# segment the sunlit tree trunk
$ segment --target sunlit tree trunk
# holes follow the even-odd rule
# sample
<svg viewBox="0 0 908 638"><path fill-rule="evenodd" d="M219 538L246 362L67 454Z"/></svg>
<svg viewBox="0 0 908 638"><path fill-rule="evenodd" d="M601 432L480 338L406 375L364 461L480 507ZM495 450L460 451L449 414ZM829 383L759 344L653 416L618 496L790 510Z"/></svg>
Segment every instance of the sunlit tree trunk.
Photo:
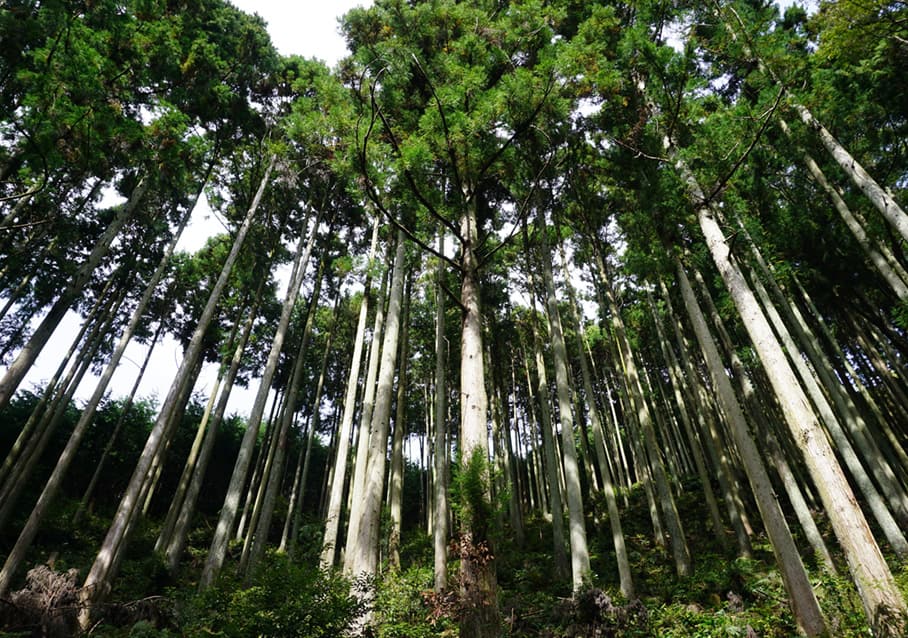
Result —
<svg viewBox="0 0 908 638"><path fill-rule="evenodd" d="M371 289L371 270L369 270L365 282L353 344L354 348L348 375L340 426L337 437L338 442L325 522L325 528L320 559L320 564L323 569L328 569L334 565L348 459L348 455L357 391L357 381L359 377ZM373 223L372 238L368 261L369 266L375 258L378 241L379 220L377 216Z"/></svg>
<svg viewBox="0 0 908 638"><path fill-rule="evenodd" d="M201 589L206 589L211 585L221 569L226 554L227 544L237 511L242 488L245 483L252 454L265 406L291 317L292 312L317 234L321 216L317 215L311 227L308 240L303 251L305 234L301 232L296 260L291 275L286 296L279 321L254 402L248 419L247 426L234 467L228 489L199 583Z"/></svg>
<svg viewBox="0 0 908 638"><path fill-rule="evenodd" d="M687 403L682 392L684 377L674 353L666 339L661 320L651 296L648 293L647 297L653 317L661 350L667 365L675 398L685 430L689 440L697 473L701 483L710 517L716 538L723 549L727 547L727 542L715 495L712 489L712 482L704 459L696 432L687 410ZM669 314L670 321L675 321L674 316ZM740 547L742 554L746 555L744 547ZM749 552L750 546L746 546L746 551Z"/></svg>
<svg viewBox="0 0 908 638"><path fill-rule="evenodd" d="M697 217L713 259L734 302L781 405L792 435L802 449L804 461L813 479L845 556L871 626L878 636L899 636L905 633L908 614L905 602L884 559L819 421L786 358L784 353L745 278L731 256L727 241L704 194L687 166L675 153L674 162L693 202L705 202L696 205Z"/></svg>
<svg viewBox="0 0 908 638"><path fill-rule="evenodd" d="M213 453L218 431L223 419L226 409L242 360L242 356L248 343L261 302L265 279L262 277L253 303L243 327L243 331L235 347L217 404L203 440L198 459L193 470L192 477L175 520L173 530L167 543L163 550L168 571L175 571L185 547L190 527L209 462Z"/></svg>
<svg viewBox="0 0 908 638"><path fill-rule="evenodd" d="M653 426L652 416L641 387L637 367L632 354L623 321L619 313L609 281L604 281L604 288L610 311L613 334L628 383L630 398L635 410L647 456L658 496L661 511L665 518L669 533L676 571L680 578L688 578L692 571L691 557L683 527L674 497L671 491L660 453Z"/></svg>
<svg viewBox="0 0 908 638"><path fill-rule="evenodd" d="M356 434L357 442L353 472L350 483L348 502L349 501L343 570L348 575L353 573L352 555L348 549L354 544L358 528L351 522L360 520L364 486L365 486L370 440L372 416L374 409L376 383L381 355L381 345L385 319L385 299L387 294L389 269L385 268L376 301L376 312L371 340L359 427Z"/></svg>
<svg viewBox="0 0 908 638"><path fill-rule="evenodd" d="M115 551L125 537L139 499L142 486L156 454L163 442L170 410L179 399L179 395L188 375L194 370L202 350L203 338L212 319L218 302L226 286L231 271L250 228L260 201L271 175L275 159L271 158L255 196L239 229L217 280L213 287L171 386L160 413L151 432L100 550L82 587L80 598L84 606L79 615L80 625L84 631L91 624L91 606L106 596L112 574L111 570Z"/></svg>
<svg viewBox="0 0 908 638"><path fill-rule="evenodd" d="M364 483L363 500L360 519L351 518L350 525L356 532L354 545L347 547L347 559L351 562L351 574L373 576L377 571L379 546L379 528L383 490L387 461L388 440L393 392L393 386L397 363L403 290L405 277L405 244L403 232L398 231L386 322L382 342L382 352L371 423L366 476Z"/></svg>
<svg viewBox="0 0 908 638"><path fill-rule="evenodd" d="M725 372L725 367L680 261L676 261L677 276L686 308L706 363L708 371L741 458L759 510L772 546L790 598L796 621L800 629L808 636L817 636L825 634L826 626L803 564L774 492L759 451L748 431L748 426L729 379Z"/></svg>

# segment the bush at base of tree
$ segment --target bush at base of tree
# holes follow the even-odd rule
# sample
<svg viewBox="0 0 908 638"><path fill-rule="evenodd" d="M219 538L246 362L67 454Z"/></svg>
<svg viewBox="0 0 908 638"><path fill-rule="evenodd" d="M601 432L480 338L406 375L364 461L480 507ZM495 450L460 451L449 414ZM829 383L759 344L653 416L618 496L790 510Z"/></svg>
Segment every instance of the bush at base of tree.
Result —
<svg viewBox="0 0 908 638"><path fill-rule="evenodd" d="M270 552L249 586L232 576L224 575L214 586L188 601L181 611L183 635L205 635L241 638L258 635L263 638L312 638L341 636L364 611L360 602L351 593L350 583L339 576L326 573L309 566L292 563L286 556Z"/></svg>

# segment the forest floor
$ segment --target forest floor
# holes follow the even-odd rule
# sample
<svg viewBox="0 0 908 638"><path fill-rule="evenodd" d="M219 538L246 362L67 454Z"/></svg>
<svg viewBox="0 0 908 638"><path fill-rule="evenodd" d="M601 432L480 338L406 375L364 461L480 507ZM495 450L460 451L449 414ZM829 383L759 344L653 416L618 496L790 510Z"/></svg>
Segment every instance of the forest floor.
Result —
<svg viewBox="0 0 908 638"><path fill-rule="evenodd" d="M762 533L754 533L752 558L737 557L733 537L726 529L728 551L723 551L715 535L706 525L708 518L696 483L685 483L679 501L694 561L694 574L686 580L676 579L670 553L654 545L646 500L642 492L631 493L621 519L631 560L637 597L629 602L620 595L608 521L604 519L605 503L589 502L588 528L594 587L573 598L568 585L553 578L550 526L540 520L527 520L523 547L509 538L498 541L496 561L500 592L501 636L559 638L601 637L716 638L785 638L798 634L772 553ZM339 637L363 609L345 579L316 570L321 526L314 520L304 526L295 560L271 553L253 577L245 581L226 573L209 591L198 595L195 584L203 562L210 530L199 529L193 534L181 571L171 576L153 551L158 521L148 520L136 531L109 600L90 635L113 638L197 636ZM91 515L75 530L68 523L72 509L64 506L38 538L29 564L39 566L10 598L0 601L0 637L73 636L80 569L84 573L106 530L107 520ZM401 571L385 571L375 583L357 585L373 593L374 636L382 638L456 637L456 596L437 597L432 594L432 547L425 534L412 529L404 538ZM824 574L814 561L807 561L814 586L834 637L870 636L855 590L846 577ZM891 562L902 590L908 594L908 567ZM833 537L827 534L827 541L835 556ZM228 560L239 558L237 545ZM847 573L839 555L840 573Z"/></svg>

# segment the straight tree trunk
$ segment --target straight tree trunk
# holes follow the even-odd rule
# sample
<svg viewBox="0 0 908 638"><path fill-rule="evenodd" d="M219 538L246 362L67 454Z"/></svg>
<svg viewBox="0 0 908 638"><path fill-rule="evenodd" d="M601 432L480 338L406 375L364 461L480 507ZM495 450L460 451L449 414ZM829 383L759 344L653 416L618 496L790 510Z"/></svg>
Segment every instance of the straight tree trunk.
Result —
<svg viewBox="0 0 908 638"><path fill-rule="evenodd" d="M488 404L485 386L485 374L483 357L482 314L480 299L480 264L478 258L479 239L475 193L466 202L460 225L461 249L461 301L462 315L460 377L462 474L476 480L481 487L465 499L461 522L460 555L461 598L463 606L460 619L460 638L492 638L498 635L499 618L494 555L488 528L488 521L484 520L489 503L489 485L487 432Z"/></svg>
<svg viewBox="0 0 908 638"><path fill-rule="evenodd" d="M690 576L692 572L691 558L684 530L662 461L653 426L652 416L643 393L636 365L627 337L623 321L619 313L609 282L605 281L605 291L611 315L613 333L628 383L630 396L636 412L641 434L649 459L649 463L658 495L662 513L665 517L670 537L677 575L682 579Z"/></svg>
<svg viewBox="0 0 908 638"><path fill-rule="evenodd" d="M247 427L233 471L225 500L199 583L201 589L206 589L211 585L221 569L226 553L228 539L235 520L242 488L245 483L252 454L273 377L275 373L291 316L318 231L321 215L319 214L313 222L308 240L303 251L303 245L305 234L301 234L297 251L297 255L280 318L248 421Z"/></svg>
<svg viewBox="0 0 908 638"><path fill-rule="evenodd" d="M435 292L436 311L435 324L435 392L433 409L434 413L434 448L433 467L434 479L433 490L434 494L432 514L434 591L441 594L447 587L447 563L448 517L447 484L448 450L446 441L447 427L447 387L446 376L447 354L445 334L445 309L443 283L444 263L439 259L436 271ZM438 252L444 255L444 233L439 231Z"/></svg>
<svg viewBox="0 0 908 638"><path fill-rule="evenodd" d="M48 340L90 279L92 274L106 255L112 242L132 216L139 205L148 187L148 180L143 177L135 187L129 199L119 210L116 216L96 243L88 257L79 267L74 277L63 291L25 345L7 368L6 372L0 381L0 409L6 407L14 393Z"/></svg>
<svg viewBox="0 0 908 638"><path fill-rule="evenodd" d="M350 575L353 569L352 555L349 550L356 541L357 527L354 523L360 521L367 470L372 420L376 391L376 384L381 356L381 344L385 321L385 310L384 306L389 282L387 267L383 274L376 305L376 312L368 360L360 423L357 433L357 446L353 474L351 478L348 513L343 570L345 574Z"/></svg>
<svg viewBox="0 0 908 638"><path fill-rule="evenodd" d="M808 576L775 495L759 451L749 433L748 426L729 379L719 353L680 261L676 261L677 276L686 308L690 318L713 384L729 425L759 509L790 599L795 618L800 630L809 636L819 636L825 634L827 630L818 602L811 587Z"/></svg>
<svg viewBox="0 0 908 638"><path fill-rule="evenodd" d="M554 356L559 414L562 438L562 448L570 527L570 538L573 590L576 595L590 584L590 565L585 526L582 493L574 437L570 381L568 371L567 353L555 290L551 259L551 253L546 235L546 226L543 213L540 208L537 212L537 221L540 240L540 260L542 267L549 330Z"/></svg>
<svg viewBox="0 0 908 638"><path fill-rule="evenodd" d="M877 637L902 636L908 628L908 608L883 557L821 425L786 358L784 353L745 278L731 256L729 246L712 210L706 203L696 205L697 217L713 259L729 291L778 398L793 436L803 451L803 459L813 479L845 556L872 629ZM687 165L673 152L675 164L693 202L706 202L706 198Z"/></svg>
<svg viewBox="0 0 908 638"><path fill-rule="evenodd" d="M261 487L247 537L247 543L241 556L239 571L245 574L247 581L264 554L276 500L284 473L284 469L289 432L297 410L297 402L302 381L305 356L319 299L325 264L325 260L321 258L317 271L299 347L297 351L289 386L287 390L273 449L273 455L261 481ZM310 420L309 436L313 435L317 419L313 416ZM330 350L330 337L323 356ZM315 393L320 394L320 386Z"/></svg>
<svg viewBox="0 0 908 638"><path fill-rule="evenodd" d="M357 393L357 381L361 367L363 346L368 312L369 298L371 294L371 274L367 274L360 306L351 362L347 382L340 427L337 438L338 442L325 522L325 529L320 560L321 569L328 569L334 565L348 459L348 454ZM375 258L378 240L379 220L377 216L373 222L372 239L368 260L369 266Z"/></svg>
<svg viewBox="0 0 908 638"><path fill-rule="evenodd" d="M403 443L406 427L407 392L409 361L408 341L409 337L409 317L411 281L408 275L404 301L401 337L400 342L400 355L394 424L391 451L391 463L389 481L390 528L388 546L388 558L391 569L400 570L400 541L402 525L402 505L404 472Z"/></svg>
<svg viewBox="0 0 908 638"><path fill-rule="evenodd" d="M648 293L647 297L657 331L657 335L669 373L675 398L685 430L689 440L698 476L702 484L705 498L716 538L722 548L727 548L727 542L715 495L712 489L712 482L704 459L696 432L687 410L687 405L682 390L684 376L681 371L677 360L665 336L661 321L651 296ZM747 556L750 549L749 544L745 547L740 547L742 555Z"/></svg>
<svg viewBox="0 0 908 638"><path fill-rule="evenodd" d="M92 422L99 404L104 395L111 380L156 288L166 269L180 236L188 221L193 207L189 207L146 287L105 368L92 395L82 410L80 417L61 454L13 548L8 555L0 576L0 596L6 591L10 579L24 558L27 550L30 546L47 510L55 498L88 428Z"/></svg>
<svg viewBox="0 0 908 638"><path fill-rule="evenodd" d="M265 278L261 279L254 301L244 324L242 334L236 345L211 422L206 432L198 458L194 468L192 477L174 523L174 529L164 550L165 560L168 570L174 573L184 550L192 518L195 512L198 499L216 441L218 431L223 420L226 409L242 360L242 356L248 343L260 305L264 288Z"/></svg>
<svg viewBox="0 0 908 638"><path fill-rule="evenodd" d="M364 484L363 503L359 520L351 517L350 526L356 530L354 545L347 547L347 556L351 563L351 573L356 576L362 575L374 576L377 570L379 547L379 526L384 482L386 471L388 442L394 378L397 364L405 273L405 245L403 231L398 230L396 249L388 305L387 317L382 342L382 352L371 424L366 479Z"/></svg>

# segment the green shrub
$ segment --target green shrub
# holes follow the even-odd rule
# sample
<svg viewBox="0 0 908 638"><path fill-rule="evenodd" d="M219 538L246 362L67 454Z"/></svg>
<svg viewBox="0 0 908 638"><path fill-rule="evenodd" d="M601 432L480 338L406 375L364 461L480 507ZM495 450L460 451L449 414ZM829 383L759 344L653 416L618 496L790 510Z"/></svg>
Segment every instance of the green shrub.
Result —
<svg viewBox="0 0 908 638"><path fill-rule="evenodd" d="M433 638L439 636L456 636L456 624L454 620L442 615L436 615L427 603L423 594L429 595L432 591L434 576L432 567L413 567L400 573L389 573L379 581L375 600L375 619L378 638Z"/></svg>
<svg viewBox="0 0 908 638"><path fill-rule="evenodd" d="M351 592L351 584L341 577L306 566L292 563L283 554L269 553L250 585L244 585L234 578L224 577L213 587L189 600L182 612L183 635L207 635L228 638L245 638L253 635L262 638L308 638L333 637L342 635L363 612L362 604Z"/></svg>

